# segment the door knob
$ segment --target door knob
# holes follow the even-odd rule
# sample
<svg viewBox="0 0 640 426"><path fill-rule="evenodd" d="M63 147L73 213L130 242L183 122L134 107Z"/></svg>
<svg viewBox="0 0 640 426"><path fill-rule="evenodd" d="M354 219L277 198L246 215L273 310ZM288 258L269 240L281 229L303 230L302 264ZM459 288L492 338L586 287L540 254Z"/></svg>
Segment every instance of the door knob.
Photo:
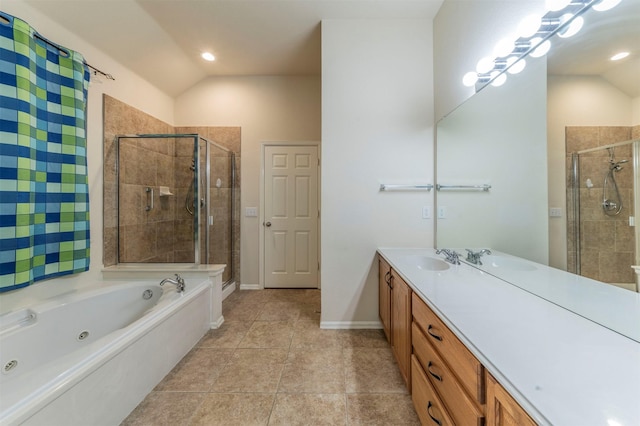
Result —
<svg viewBox="0 0 640 426"><path fill-rule="evenodd" d="M264 224L266 227L270 227L271 226L271 222L267 222L269 221L265 222Z"/></svg>

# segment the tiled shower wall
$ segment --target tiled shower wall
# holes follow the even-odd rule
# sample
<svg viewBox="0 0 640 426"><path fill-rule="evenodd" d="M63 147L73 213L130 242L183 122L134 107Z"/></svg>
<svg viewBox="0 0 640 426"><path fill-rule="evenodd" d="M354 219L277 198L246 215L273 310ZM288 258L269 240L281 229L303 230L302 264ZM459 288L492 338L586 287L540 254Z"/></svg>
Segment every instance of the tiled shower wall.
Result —
<svg viewBox="0 0 640 426"><path fill-rule="evenodd" d="M213 224L210 228L210 246L208 263L233 265L236 282L239 282L240 266L240 147L240 127L176 127L175 132L188 134L197 133L207 140L212 141L235 153L235 163L236 167L234 200L231 196L231 166L230 153L212 146L210 154L211 160L211 177L210 200L212 205L211 214L214 218ZM224 283L231 278L231 268L226 268L222 278ZM231 226L234 234L233 249L229 254L229 247L231 247ZM233 217L227 214L231 209L233 204ZM216 186L216 180L220 178L220 188ZM204 253L204 247L201 245L201 252Z"/></svg>
<svg viewBox="0 0 640 426"><path fill-rule="evenodd" d="M615 176L623 203L623 208L619 215L607 216L602 208L604 179L609 170L609 151L605 149L580 155L580 180L579 184L580 202L580 215L581 257L580 261L581 275L605 282L614 283L634 283L636 278L630 265L635 265L635 228L629 225L629 217L634 215L634 205L632 144L615 147L615 161L629 160ZM567 212L571 213L573 209L572 176L572 166L571 155L575 152L630 140L639 133L640 127L583 126L566 128L567 178ZM576 272L576 238L572 216L568 213L568 271ZM587 188L587 179L591 180L593 187Z"/></svg>
<svg viewBox="0 0 640 426"><path fill-rule="evenodd" d="M120 234L120 256L128 262L193 262L192 217L185 211L184 202L191 175L190 167L192 156L191 140L167 138L161 139L121 139L121 175L121 202L125 207L121 213L121 232L117 233L118 219L116 192L116 148L114 139L116 135L194 133L236 152L236 190L234 204L240 206L240 127L220 127L176 128L104 94L104 266L116 265L118 258L118 235ZM234 251L224 262L217 260L222 247L229 247L230 232L212 232L211 259L202 259L203 263L233 263L236 272L235 279L239 281L239 263L240 243L239 208L235 208L235 216L231 219L234 227ZM212 205L218 210L222 190L229 191L230 179L224 179L220 190L215 187L216 177L212 177ZM154 188L154 209L146 213L147 195L144 189L148 186ZM158 189L159 185L171 187L172 196L160 197ZM220 171L221 175L228 176L228 166ZM214 159L213 168L217 167L219 161ZM227 268L225 275L231 274L231 268ZM213 224L222 227L222 223Z"/></svg>

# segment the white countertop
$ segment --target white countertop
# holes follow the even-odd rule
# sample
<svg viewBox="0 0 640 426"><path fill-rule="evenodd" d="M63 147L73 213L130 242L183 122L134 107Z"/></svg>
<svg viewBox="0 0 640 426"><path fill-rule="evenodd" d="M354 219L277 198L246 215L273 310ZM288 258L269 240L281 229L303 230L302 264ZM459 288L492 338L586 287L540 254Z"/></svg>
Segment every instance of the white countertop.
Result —
<svg viewBox="0 0 640 426"><path fill-rule="evenodd" d="M443 259L432 249L407 249L381 248L379 252L413 289L441 318L499 382L505 387L537 423L565 426L601 425L606 426L640 426L640 343L477 269L465 264L451 266L445 271L431 271L418 268L407 256L423 255Z"/></svg>

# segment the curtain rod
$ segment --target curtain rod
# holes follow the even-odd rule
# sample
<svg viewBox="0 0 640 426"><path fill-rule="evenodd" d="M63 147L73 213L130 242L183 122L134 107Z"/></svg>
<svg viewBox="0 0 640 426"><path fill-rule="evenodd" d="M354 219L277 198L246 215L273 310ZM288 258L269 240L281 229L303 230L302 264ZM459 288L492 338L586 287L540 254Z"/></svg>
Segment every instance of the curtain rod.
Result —
<svg viewBox="0 0 640 426"><path fill-rule="evenodd" d="M69 54L68 50L57 44L49 40L36 32L34 35L35 38L41 41L58 50L59 54L68 58ZM115 81L115 79L112 75L101 70L95 67L84 61L84 64L92 70L93 70L94 74L100 74L109 80Z"/></svg>
<svg viewBox="0 0 640 426"><path fill-rule="evenodd" d="M115 78L110 74L102 71L91 65L85 61L85 65L91 69L94 73L95 76L96 72L98 74L100 74L109 80L111 80L115 81Z"/></svg>

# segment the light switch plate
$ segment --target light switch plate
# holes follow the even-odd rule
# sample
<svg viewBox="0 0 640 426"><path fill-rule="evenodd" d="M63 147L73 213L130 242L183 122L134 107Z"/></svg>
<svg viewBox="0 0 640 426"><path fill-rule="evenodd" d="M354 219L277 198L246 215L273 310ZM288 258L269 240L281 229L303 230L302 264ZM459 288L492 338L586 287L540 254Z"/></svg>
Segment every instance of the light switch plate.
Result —
<svg viewBox="0 0 640 426"><path fill-rule="evenodd" d="M562 217L562 208L558 207L551 207L549 210L549 216L552 217Z"/></svg>
<svg viewBox="0 0 640 426"><path fill-rule="evenodd" d="M245 217L257 217L258 215L257 207L246 207L245 210Z"/></svg>

